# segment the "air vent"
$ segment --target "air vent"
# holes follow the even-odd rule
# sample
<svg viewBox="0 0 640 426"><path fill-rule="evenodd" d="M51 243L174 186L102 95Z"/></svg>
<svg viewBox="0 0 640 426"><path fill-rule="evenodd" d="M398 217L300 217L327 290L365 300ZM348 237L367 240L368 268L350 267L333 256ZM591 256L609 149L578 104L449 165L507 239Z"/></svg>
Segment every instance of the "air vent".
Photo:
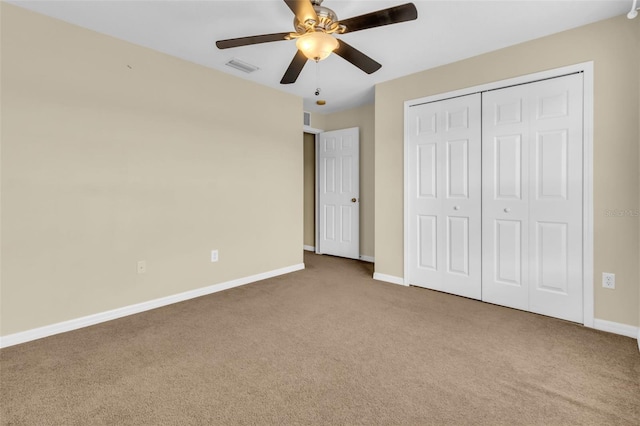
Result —
<svg viewBox="0 0 640 426"><path fill-rule="evenodd" d="M310 126L310 113L308 112L304 112L303 117L303 125L308 126Z"/></svg>
<svg viewBox="0 0 640 426"><path fill-rule="evenodd" d="M251 73L256 71L259 70L259 67L247 63L234 58L227 62L226 65L244 72L247 73Z"/></svg>

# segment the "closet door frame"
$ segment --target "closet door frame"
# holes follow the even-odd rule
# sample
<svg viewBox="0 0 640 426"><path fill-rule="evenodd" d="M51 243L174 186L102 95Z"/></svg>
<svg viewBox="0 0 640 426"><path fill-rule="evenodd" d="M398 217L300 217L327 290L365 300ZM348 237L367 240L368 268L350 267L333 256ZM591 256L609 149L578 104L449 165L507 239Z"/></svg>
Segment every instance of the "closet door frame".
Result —
<svg viewBox="0 0 640 426"><path fill-rule="evenodd" d="M583 73L583 244L583 325L594 329L594 318L593 231L593 117L594 66L593 61L582 63L480 85L421 98L405 101L404 106L404 244L404 272L403 284L408 286L410 250L409 241L408 217L409 209L408 173L410 157L409 147L409 124L407 120L409 108L421 104L431 102L528 83L575 73Z"/></svg>

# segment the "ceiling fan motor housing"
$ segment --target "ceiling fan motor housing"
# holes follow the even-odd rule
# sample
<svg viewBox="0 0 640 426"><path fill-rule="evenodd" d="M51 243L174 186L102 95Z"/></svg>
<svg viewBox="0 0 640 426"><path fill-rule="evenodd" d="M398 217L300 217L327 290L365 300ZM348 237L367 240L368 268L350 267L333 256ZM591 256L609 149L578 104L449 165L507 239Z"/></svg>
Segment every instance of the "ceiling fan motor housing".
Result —
<svg viewBox="0 0 640 426"><path fill-rule="evenodd" d="M312 1L313 6L318 18L318 23L310 20L305 22L300 22L298 18L294 16L294 27L299 34L303 34L310 31L321 31L326 33L343 32L343 27L339 25L337 14L332 9L319 5L323 1L321 0Z"/></svg>

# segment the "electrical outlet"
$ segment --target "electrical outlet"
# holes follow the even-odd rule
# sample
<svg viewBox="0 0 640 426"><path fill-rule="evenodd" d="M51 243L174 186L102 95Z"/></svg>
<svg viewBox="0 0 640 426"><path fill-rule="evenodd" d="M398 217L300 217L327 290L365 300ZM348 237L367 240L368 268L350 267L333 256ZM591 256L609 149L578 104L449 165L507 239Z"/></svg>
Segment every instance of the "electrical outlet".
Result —
<svg viewBox="0 0 640 426"><path fill-rule="evenodd" d="M602 276L602 286L605 288L611 289L615 289L615 274L611 273L603 273Z"/></svg>
<svg viewBox="0 0 640 426"><path fill-rule="evenodd" d="M137 272L138 274L142 274L146 273L146 261L142 260L137 262Z"/></svg>
<svg viewBox="0 0 640 426"><path fill-rule="evenodd" d="M211 253L211 262L218 262L218 250L212 250Z"/></svg>

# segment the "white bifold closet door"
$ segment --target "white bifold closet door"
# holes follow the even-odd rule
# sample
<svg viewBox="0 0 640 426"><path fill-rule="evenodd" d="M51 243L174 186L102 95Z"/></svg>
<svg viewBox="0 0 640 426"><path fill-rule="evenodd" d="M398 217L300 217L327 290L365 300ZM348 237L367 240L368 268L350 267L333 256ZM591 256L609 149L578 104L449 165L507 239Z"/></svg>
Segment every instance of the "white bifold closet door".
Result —
<svg viewBox="0 0 640 426"><path fill-rule="evenodd" d="M408 235L409 243L408 282L415 285L477 299L481 299L481 140L480 93L466 96L409 107L408 115Z"/></svg>
<svg viewBox="0 0 640 426"><path fill-rule="evenodd" d="M583 106L582 73L483 93L482 148L483 187L482 204L482 300L489 302L577 322L583 322L583 279L582 275L583 247L582 221L583 167Z"/></svg>

